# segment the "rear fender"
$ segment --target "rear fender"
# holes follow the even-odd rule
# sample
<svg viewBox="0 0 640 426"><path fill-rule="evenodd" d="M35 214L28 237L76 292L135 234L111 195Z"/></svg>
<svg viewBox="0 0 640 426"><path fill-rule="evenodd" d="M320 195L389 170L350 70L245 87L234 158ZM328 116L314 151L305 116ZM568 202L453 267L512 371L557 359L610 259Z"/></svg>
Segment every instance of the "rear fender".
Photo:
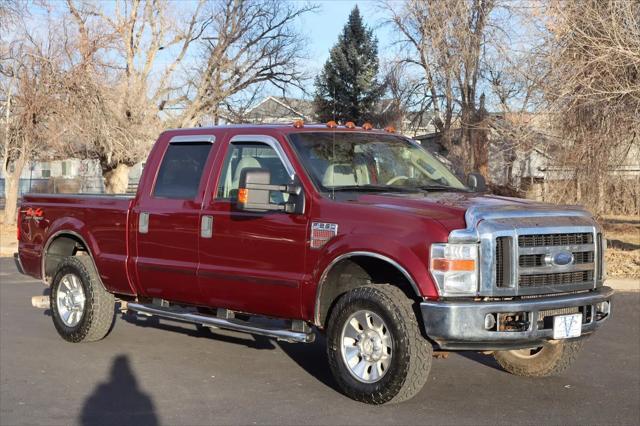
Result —
<svg viewBox="0 0 640 426"><path fill-rule="evenodd" d="M98 246L97 242L83 222L73 217L63 217L54 221L48 229L44 241L42 248L41 263L41 268L40 272L42 280L48 285L51 284L47 278L45 265L47 253L52 243L58 238L67 235L79 240L86 249L95 266L98 271L95 261L95 256Z"/></svg>
<svg viewBox="0 0 640 426"><path fill-rule="evenodd" d="M80 241L85 248L90 258L100 280L100 283L106 291L114 292L118 290L106 285L102 279L99 266L99 257L101 253L98 242L85 224L79 220L74 218L66 217L57 220L50 226L46 240L43 246L41 264L41 278L46 285L50 285L53 277L46 277L46 268L47 252L52 244L57 238L67 236L74 238Z"/></svg>

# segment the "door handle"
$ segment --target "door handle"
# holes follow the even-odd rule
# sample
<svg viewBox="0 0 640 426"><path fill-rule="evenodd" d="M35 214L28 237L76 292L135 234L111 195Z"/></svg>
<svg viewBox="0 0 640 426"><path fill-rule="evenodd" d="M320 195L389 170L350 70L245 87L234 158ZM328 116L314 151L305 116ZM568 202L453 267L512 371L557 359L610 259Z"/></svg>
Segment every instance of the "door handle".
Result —
<svg viewBox="0 0 640 426"><path fill-rule="evenodd" d="M201 229L200 236L203 238L211 238L213 233L213 220L214 220L213 216L207 215L203 215L201 221Z"/></svg>
<svg viewBox="0 0 640 426"><path fill-rule="evenodd" d="M149 213L147 212L141 212L139 216L139 233L143 234L147 234L148 232L149 220Z"/></svg>

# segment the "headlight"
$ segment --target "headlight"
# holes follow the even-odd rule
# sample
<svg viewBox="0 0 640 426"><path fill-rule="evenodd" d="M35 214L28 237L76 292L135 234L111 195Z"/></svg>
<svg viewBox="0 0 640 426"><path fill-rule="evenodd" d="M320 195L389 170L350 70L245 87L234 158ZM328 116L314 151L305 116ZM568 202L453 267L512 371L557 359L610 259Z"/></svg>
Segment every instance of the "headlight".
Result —
<svg viewBox="0 0 640 426"><path fill-rule="evenodd" d="M431 244L431 258L430 271L439 289L440 296L452 296L475 295L478 289L478 244Z"/></svg>

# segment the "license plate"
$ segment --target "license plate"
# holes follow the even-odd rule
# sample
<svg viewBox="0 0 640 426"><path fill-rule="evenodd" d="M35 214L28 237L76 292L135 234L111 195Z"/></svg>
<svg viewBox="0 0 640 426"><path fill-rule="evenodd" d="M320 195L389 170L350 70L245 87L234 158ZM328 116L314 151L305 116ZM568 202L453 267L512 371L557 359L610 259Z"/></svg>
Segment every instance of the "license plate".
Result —
<svg viewBox="0 0 640 426"><path fill-rule="evenodd" d="M582 313L577 314L554 316L553 335L553 339L563 339L577 337L581 336L582 320Z"/></svg>

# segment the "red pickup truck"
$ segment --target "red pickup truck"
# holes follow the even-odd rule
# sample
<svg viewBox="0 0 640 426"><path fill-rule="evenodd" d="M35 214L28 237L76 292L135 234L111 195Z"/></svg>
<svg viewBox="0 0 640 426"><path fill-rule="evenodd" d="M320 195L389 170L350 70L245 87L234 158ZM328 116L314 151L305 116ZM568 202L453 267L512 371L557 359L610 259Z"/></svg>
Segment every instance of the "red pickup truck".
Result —
<svg viewBox="0 0 640 426"><path fill-rule="evenodd" d="M416 395L427 380L433 349L490 351L505 370L522 376L546 376L560 372L572 362L587 337L609 317L612 290L604 286L603 241L599 226L588 212L578 207L561 207L485 194L482 176L471 174L466 184L412 139L366 126L306 125L299 122L292 125L261 125L169 130L161 134L149 156L135 196L64 195L25 195L19 210L19 253L14 257L19 270L51 285L50 307L56 330L71 343L103 339L113 324L117 300L126 310L187 322L203 327L237 330L295 342L312 342L317 332L326 335L329 365L341 389L353 399L374 404L403 401Z"/></svg>

